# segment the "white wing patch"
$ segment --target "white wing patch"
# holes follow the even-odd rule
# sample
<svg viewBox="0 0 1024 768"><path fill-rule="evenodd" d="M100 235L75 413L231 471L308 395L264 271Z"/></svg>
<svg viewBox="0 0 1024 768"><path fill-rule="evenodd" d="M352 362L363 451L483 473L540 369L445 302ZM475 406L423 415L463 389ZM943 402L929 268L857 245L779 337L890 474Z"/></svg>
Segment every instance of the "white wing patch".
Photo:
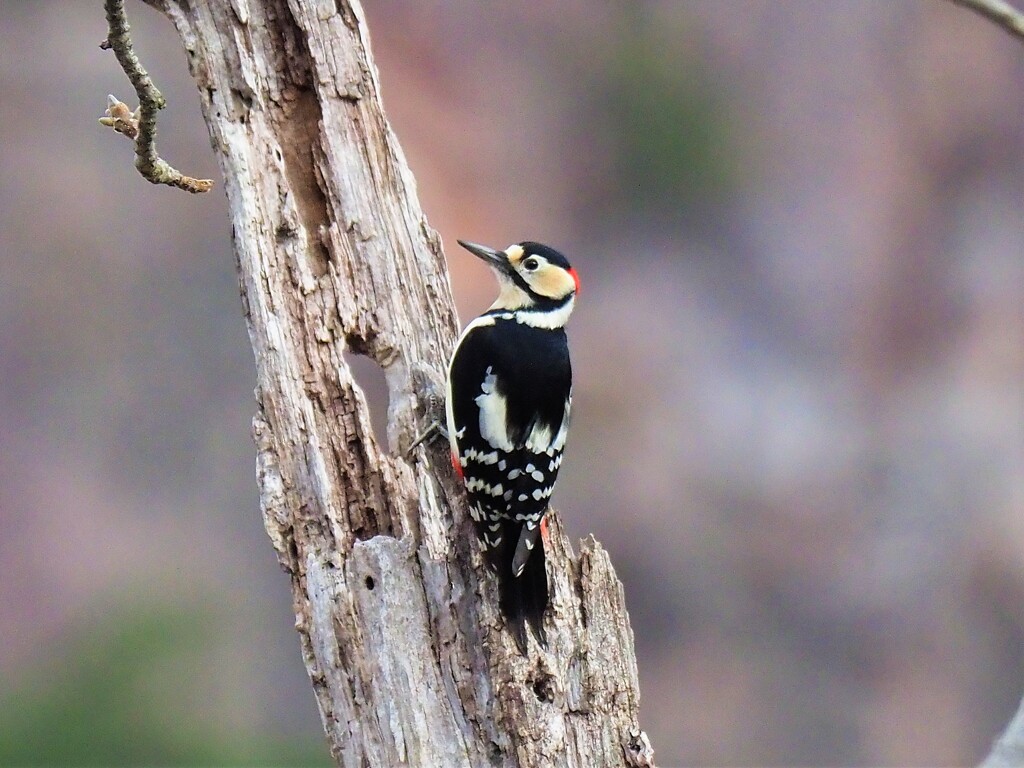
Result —
<svg viewBox="0 0 1024 768"><path fill-rule="evenodd" d="M449 362L446 383L446 400L445 405L447 425L451 450L455 455L459 455L458 440L464 436L464 429L456 431L456 427L454 415L454 400L451 388L452 368L461 346L470 333L476 329L495 325L495 319L491 316L484 315L476 318L465 327L456 344Z"/></svg>
<svg viewBox="0 0 1024 768"><path fill-rule="evenodd" d="M534 424L525 442L525 447L534 454L544 454L553 457L564 449L568 431L571 400L571 396L566 402L561 423L556 433L549 425ZM553 463L549 466L549 470L555 470L560 463L560 455L557 465ZM525 472L530 473L535 468L528 466Z"/></svg>
<svg viewBox="0 0 1024 768"><path fill-rule="evenodd" d="M492 447L504 451L514 451L514 446L508 434L507 425L507 403L505 397L497 391L497 378L490 365L487 369L484 381L481 386L482 394L476 397L475 401L479 409L480 434Z"/></svg>
<svg viewBox="0 0 1024 768"><path fill-rule="evenodd" d="M460 456L460 464L465 468L470 461L478 462L485 465L492 465L498 463L498 455L497 451L493 451L486 453L477 450L473 448L469 448Z"/></svg>
<svg viewBox="0 0 1024 768"><path fill-rule="evenodd" d="M534 424L525 442L525 447L533 453L542 453L547 451L551 446L553 434L549 425Z"/></svg>
<svg viewBox="0 0 1024 768"><path fill-rule="evenodd" d="M565 445L568 429L568 418L563 418L563 420L560 428L549 448L548 453L558 452L563 450Z"/></svg>
<svg viewBox="0 0 1024 768"><path fill-rule="evenodd" d="M570 418L571 405L572 399L570 394L566 401L562 421L559 430L550 446L551 450L547 453L561 452L564 449L567 437Z"/></svg>

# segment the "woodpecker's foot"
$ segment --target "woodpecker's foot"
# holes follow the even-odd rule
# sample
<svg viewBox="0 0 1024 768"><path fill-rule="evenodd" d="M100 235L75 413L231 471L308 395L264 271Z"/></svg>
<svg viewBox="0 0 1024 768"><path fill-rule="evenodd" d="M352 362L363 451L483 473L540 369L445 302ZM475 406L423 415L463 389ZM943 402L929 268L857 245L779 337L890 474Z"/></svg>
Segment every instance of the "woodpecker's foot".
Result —
<svg viewBox="0 0 1024 768"><path fill-rule="evenodd" d="M449 438L447 430L438 420L433 420L424 431L417 436L409 447L404 453L407 458L412 455L413 451L423 443L438 436L443 437L446 442Z"/></svg>

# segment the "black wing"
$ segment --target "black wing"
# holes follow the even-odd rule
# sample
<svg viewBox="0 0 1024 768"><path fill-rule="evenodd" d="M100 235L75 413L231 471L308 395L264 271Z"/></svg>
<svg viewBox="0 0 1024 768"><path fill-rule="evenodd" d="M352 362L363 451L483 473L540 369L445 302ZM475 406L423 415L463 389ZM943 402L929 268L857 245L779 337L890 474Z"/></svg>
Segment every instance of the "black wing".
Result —
<svg viewBox="0 0 1024 768"><path fill-rule="evenodd" d="M539 329L510 320L495 319L494 324L474 326L463 338L453 358L450 371L453 441L461 464L475 521L488 549L499 548L509 538L514 549L524 523L537 524L546 509L559 471L569 415L571 369L565 332L561 329Z"/></svg>

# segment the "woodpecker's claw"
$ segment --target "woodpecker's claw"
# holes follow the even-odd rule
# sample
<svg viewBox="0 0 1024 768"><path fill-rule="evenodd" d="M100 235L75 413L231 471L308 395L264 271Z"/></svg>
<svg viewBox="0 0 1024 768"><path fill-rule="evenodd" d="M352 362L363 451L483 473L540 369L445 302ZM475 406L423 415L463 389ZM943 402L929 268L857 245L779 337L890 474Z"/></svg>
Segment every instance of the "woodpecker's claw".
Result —
<svg viewBox="0 0 1024 768"><path fill-rule="evenodd" d="M410 457L416 448L428 440L437 436L441 436L447 441L449 438L447 430L438 420L433 420L424 431L417 436L405 452L406 458Z"/></svg>

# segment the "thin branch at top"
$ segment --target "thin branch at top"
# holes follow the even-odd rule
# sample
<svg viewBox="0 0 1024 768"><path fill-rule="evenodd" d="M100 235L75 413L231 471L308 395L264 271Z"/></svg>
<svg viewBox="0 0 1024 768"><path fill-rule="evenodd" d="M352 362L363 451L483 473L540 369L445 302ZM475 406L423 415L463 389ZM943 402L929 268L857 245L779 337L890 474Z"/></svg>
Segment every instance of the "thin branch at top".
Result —
<svg viewBox="0 0 1024 768"><path fill-rule="evenodd" d="M139 100L139 107L134 113L124 104L112 96L108 97L107 115L99 121L135 141L135 166L142 176L153 183L170 185L194 193L208 192L214 183L209 179L197 179L183 174L171 166L158 155L155 144L157 111L166 105L166 101L140 62L132 46L123 0L104 0L109 35L100 48L113 50L121 67L133 85Z"/></svg>
<svg viewBox="0 0 1024 768"><path fill-rule="evenodd" d="M1024 14L1003 0L949 0L955 4L970 9L993 22L1020 40L1024 42Z"/></svg>

